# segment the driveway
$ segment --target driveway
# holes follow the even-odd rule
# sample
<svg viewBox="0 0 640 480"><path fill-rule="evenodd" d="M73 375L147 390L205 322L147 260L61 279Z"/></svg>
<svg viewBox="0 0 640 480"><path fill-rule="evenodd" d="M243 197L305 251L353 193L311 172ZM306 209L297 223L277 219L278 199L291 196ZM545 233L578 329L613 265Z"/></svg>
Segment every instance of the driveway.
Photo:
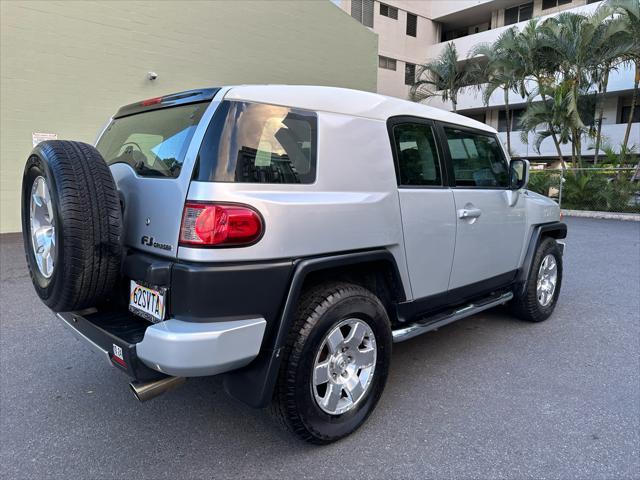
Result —
<svg viewBox="0 0 640 480"><path fill-rule="evenodd" d="M218 379L194 379L179 389L144 404L137 403L128 390L126 378L78 340L41 304L31 286L18 236L1 236L0 322L0 476L4 478L258 478L619 478L640 478L640 223L569 218L564 283L559 305L552 319L539 325L512 320L502 311L490 311L395 346L389 382L380 404L368 422L351 437L324 448L304 444L276 426L266 412L253 410L227 398Z"/></svg>

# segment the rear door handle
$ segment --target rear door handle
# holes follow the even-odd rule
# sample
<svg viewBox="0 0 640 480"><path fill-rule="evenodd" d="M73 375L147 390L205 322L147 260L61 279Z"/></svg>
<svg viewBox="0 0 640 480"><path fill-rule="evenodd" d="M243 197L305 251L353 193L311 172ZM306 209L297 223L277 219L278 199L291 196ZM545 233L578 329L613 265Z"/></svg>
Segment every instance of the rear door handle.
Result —
<svg viewBox="0 0 640 480"><path fill-rule="evenodd" d="M465 219L476 218L480 217L482 213L481 209L477 208L464 208L458 210L458 217L461 219Z"/></svg>

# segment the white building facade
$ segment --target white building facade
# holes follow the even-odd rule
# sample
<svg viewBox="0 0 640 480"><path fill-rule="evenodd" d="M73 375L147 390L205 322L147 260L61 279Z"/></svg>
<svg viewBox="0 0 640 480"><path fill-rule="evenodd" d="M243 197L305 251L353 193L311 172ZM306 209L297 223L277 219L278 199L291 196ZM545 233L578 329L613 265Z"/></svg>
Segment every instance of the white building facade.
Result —
<svg viewBox="0 0 640 480"><path fill-rule="evenodd" d="M479 44L494 42L503 31L514 26L522 28L530 18L541 19L565 11L592 13L602 2L590 0L384 0L335 0L336 4L358 21L378 34L379 63L377 92L406 99L418 65L439 55L447 43L454 42L461 60L466 59L472 49ZM602 130L604 141L615 148L622 143L629 113L635 72L632 65L611 73L604 103L604 114ZM504 142L506 135L506 116L504 112L504 96L502 90L496 91L486 107L482 101L482 93L469 87L459 94L457 111L498 129ZM521 141L518 126L519 114L524 111L526 100L510 91L509 102L513 113L511 142L513 154L539 161L554 161L557 154L551 138L543 142L539 153L532 148L533 138L528 144ZM629 143L640 147L640 108L636 107ZM430 105L451 111L451 104L436 98L429 100ZM594 154L590 141L584 141L582 154L587 158ZM563 154L570 155L572 146L563 144Z"/></svg>

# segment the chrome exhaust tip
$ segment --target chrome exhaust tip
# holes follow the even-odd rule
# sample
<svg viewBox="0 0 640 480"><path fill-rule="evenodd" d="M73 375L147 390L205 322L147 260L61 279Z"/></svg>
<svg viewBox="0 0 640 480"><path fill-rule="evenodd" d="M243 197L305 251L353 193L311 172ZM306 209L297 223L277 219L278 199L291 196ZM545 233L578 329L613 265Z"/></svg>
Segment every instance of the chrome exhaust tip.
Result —
<svg viewBox="0 0 640 480"><path fill-rule="evenodd" d="M164 393L169 390L178 386L185 382L185 377L166 377L158 380L147 382L139 382L135 381L130 383L129 386L136 399L141 402L144 402L152 399Z"/></svg>

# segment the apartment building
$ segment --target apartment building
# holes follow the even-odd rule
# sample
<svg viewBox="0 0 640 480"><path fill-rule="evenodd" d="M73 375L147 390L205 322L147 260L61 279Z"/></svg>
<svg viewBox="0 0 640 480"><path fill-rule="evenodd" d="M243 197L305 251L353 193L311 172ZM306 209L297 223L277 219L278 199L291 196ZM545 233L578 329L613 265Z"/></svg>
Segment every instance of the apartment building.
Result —
<svg viewBox="0 0 640 480"><path fill-rule="evenodd" d="M602 2L593 0L387 0L333 0L337 5L356 20L378 34L378 93L407 98L418 65L439 55L447 43L452 42L456 45L460 59L465 59L477 44L494 42L501 33L512 26L523 27L531 18L544 18L567 10L590 14ZM605 140L613 146L619 145L623 139L629 114L634 77L634 67L630 66L611 73L606 97L602 130ZM491 125L500 131L504 141L506 134L506 117L504 109L504 96L501 90L494 93L486 107L483 102L481 93L473 89L466 89L459 95L457 109L459 113ZM557 153L551 139L544 141L538 154L532 147L532 142L522 143L518 130L518 120L525 107L525 99L510 91L509 102L513 112L511 141L513 153L533 160L552 161ZM629 145L640 145L640 109L636 107ZM435 97L427 103L450 111L452 105ZM587 157L594 155L588 142L584 142L583 155ZM571 146L566 144L563 148L565 154L570 155Z"/></svg>

